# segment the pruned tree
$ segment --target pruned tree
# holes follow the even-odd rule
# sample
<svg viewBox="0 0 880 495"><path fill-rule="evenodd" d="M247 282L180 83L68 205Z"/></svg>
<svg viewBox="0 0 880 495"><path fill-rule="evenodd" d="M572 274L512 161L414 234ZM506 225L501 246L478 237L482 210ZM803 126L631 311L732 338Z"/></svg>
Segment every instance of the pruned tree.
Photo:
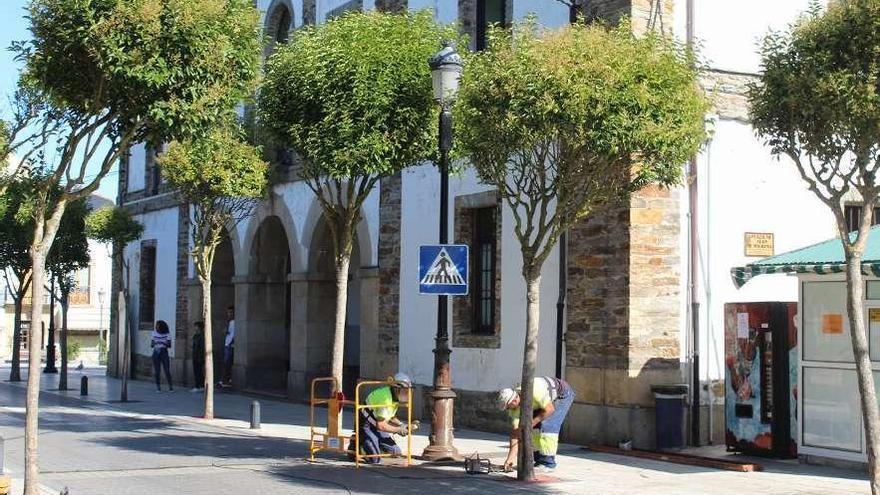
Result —
<svg viewBox="0 0 880 495"><path fill-rule="evenodd" d="M630 193L651 184L670 187L680 182L683 164L697 151L704 138L703 117L708 104L697 83L697 74L689 55L672 42L653 34L635 37L626 23L616 28L578 24L555 31L541 30L529 21L508 32L492 30L488 50L469 57L456 106L458 152L471 161L481 182L495 187L511 214L522 257L522 273L526 286L526 329L522 372L519 438L518 479L534 478L532 453L533 383L536 364L541 272L545 261L559 237L570 225L598 210L626 199Z"/></svg>
<svg viewBox="0 0 880 495"><path fill-rule="evenodd" d="M347 14L319 26L309 26L298 31L289 44L278 48L269 60L259 103L261 124L302 158L299 174L314 193L320 205L333 242L336 283L335 325L331 361L331 374L341 385L349 267L357 225L362 217L362 206L382 176L392 174L433 156L436 145L436 106L432 98L431 78L426 59L438 50L442 39L458 38L453 28L439 26L428 12L393 14L373 12Z"/></svg>
<svg viewBox="0 0 880 495"><path fill-rule="evenodd" d="M62 217L61 224L47 258L46 264L53 287L57 287L58 291L49 297L55 297L61 308L60 350L61 358L61 368L59 374L59 390L68 390L68 369L67 352L69 296L75 285L75 279L73 275L77 270L88 267L90 262L88 239L86 233L85 222L90 210L86 198L80 198L68 204Z"/></svg>
<svg viewBox="0 0 880 495"><path fill-rule="evenodd" d="M28 11L32 38L15 46L25 66L19 86L43 104L31 126L45 132L35 139L47 177L40 186L33 205L34 235L30 250L33 268L32 299L37 302L44 296L45 263L67 205L94 192L114 164L137 142L148 141L155 143L202 133L215 122L226 119L233 105L254 90L262 42L259 26L259 14L250 0L136 0L125 2L110 0L32 0ZM36 495L38 489L37 428L41 352L38 325L31 328L29 373L26 406L24 495ZM57 201L50 201L49 192L58 187L61 191ZM39 305L33 305L32 321L39 319Z"/></svg>
<svg viewBox="0 0 880 495"><path fill-rule="evenodd" d="M86 235L90 238L102 242L111 244L113 249L114 271L120 277L119 284L120 290L116 300L121 300L123 307L118 309L117 313L125 313L125 319L122 323L124 331L121 368L122 380L120 395L120 401L125 403L128 399L128 380L130 364L132 333L130 305L130 266L124 255L125 246L141 237L144 226L134 219L129 212L119 207L105 206L89 214L85 223Z"/></svg>
<svg viewBox="0 0 880 495"><path fill-rule="evenodd" d="M880 61L880 0L850 0L830 3L825 10L816 5L784 31L770 32L761 46L763 72L749 90L752 123L759 136L763 137L775 155L790 159L807 186L834 216L846 261L847 308L865 433L871 492L880 495L880 462L877 451L880 444L880 419L863 313L864 286L862 261L872 223L872 213L878 202L880 163L880 135L877 131L880 126L880 73L873 69ZM856 231L851 231L846 221L844 201L854 195L859 197L864 213Z"/></svg>
<svg viewBox="0 0 880 495"><path fill-rule="evenodd" d="M257 203L266 193L268 164L261 159L261 151L243 141L241 132L237 129L219 128L202 138L179 142L172 142L158 160L163 174L171 186L175 188L191 209L191 255L202 290L202 316L205 347L205 419L214 419L213 387L214 389L211 277L216 250L224 235L224 231L234 229L238 223L252 214Z"/></svg>
<svg viewBox="0 0 880 495"><path fill-rule="evenodd" d="M31 282L31 259L28 251L33 237L33 224L26 215L22 215L26 210L21 207L28 204L35 189L34 180L26 176L18 176L11 179L4 185L5 189L3 196L5 207L0 214L0 266L4 266L4 277L8 294L12 297L14 310L13 325L13 347L9 381L20 381L21 340L21 329L23 305Z"/></svg>

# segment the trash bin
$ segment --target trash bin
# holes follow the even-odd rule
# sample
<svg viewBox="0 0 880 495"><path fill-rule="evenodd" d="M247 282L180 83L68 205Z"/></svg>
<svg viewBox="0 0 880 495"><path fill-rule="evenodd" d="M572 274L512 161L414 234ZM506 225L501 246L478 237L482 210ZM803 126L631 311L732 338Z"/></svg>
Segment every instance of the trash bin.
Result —
<svg viewBox="0 0 880 495"><path fill-rule="evenodd" d="M656 445L657 449L680 449L685 446L684 433L684 415L688 388L688 384L676 384L672 385L652 385L651 389L655 398L656 412L655 419Z"/></svg>

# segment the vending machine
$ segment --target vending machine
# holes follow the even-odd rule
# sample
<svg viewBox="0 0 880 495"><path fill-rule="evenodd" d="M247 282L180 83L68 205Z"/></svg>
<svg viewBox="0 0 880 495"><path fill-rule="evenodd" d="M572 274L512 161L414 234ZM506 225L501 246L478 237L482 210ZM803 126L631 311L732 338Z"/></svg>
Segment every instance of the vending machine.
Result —
<svg viewBox="0 0 880 495"><path fill-rule="evenodd" d="M786 458L796 457L797 405L797 330L796 326L797 304L784 302L762 302L758 303L733 303L725 305L725 417L727 450Z"/></svg>

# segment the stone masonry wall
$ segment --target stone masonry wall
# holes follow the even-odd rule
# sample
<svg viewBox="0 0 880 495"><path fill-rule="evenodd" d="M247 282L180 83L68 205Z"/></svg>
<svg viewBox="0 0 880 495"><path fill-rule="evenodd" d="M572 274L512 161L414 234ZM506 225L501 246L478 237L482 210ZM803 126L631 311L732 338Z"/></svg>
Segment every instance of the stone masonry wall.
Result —
<svg viewBox="0 0 880 495"><path fill-rule="evenodd" d="M397 371L399 346L399 314L401 219L401 193L402 181L400 173L393 176L382 178L380 182L378 260L379 267L378 294L378 359L378 363L361 363L372 364L366 368L375 370L376 375L368 378L378 378Z"/></svg>

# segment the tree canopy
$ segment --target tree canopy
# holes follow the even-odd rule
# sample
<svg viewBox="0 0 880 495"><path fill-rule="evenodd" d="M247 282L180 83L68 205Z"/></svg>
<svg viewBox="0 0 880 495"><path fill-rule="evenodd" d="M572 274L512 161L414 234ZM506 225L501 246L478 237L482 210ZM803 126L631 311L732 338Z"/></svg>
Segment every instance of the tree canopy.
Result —
<svg viewBox="0 0 880 495"><path fill-rule="evenodd" d="M375 12L350 13L319 26L309 26L298 30L288 44L277 49L268 62L266 78L260 92L260 112L262 124L298 153L304 160L305 174L326 175L336 179L390 173L433 156L436 146L436 105L433 99L428 58L439 50L441 40L458 38L454 28L437 25L429 12L394 14Z"/></svg>
<svg viewBox="0 0 880 495"><path fill-rule="evenodd" d="M185 200L194 204L212 203L218 200L240 198L259 198L266 192L268 165L261 158L261 153L259 149L244 142L241 135L237 130L225 127L213 130L205 137L183 141L173 141L158 159L163 175L175 189L179 191Z"/></svg>
<svg viewBox="0 0 880 495"><path fill-rule="evenodd" d="M749 92L752 125L771 147L774 153L785 155L798 163L804 178L821 198L838 205L849 189L860 189L864 197L877 196L876 178L880 161L876 158L880 147L880 92L880 73L874 69L880 62L880 3L874 0L852 0L832 3L825 10L815 6L785 31L772 32L765 38L761 49L763 70L760 83L752 86Z"/></svg>
<svg viewBox="0 0 880 495"><path fill-rule="evenodd" d="M138 222L124 209L108 205L91 212L86 218L85 229L87 236L101 242L107 242L117 244L121 246L140 238L144 227Z"/></svg>
<svg viewBox="0 0 880 495"><path fill-rule="evenodd" d="M90 211L86 198L81 198L68 204L64 212L58 232L48 255L46 264L53 276L62 281L61 287L68 290L72 288L65 278L77 270L88 266L90 261L90 255L85 224L86 219Z"/></svg>
<svg viewBox="0 0 880 495"><path fill-rule="evenodd" d="M577 24L558 30L544 30L527 21L509 31L491 30L488 50L469 56L456 107L456 145L458 154L469 159L483 182L495 185L513 210L526 216L516 226L517 235L532 244L531 253L540 254L540 247L555 244L556 237L569 223L604 204L650 184L668 186L680 183L683 164L697 152L705 137L703 119L709 105L697 82L698 73L691 55L675 43L653 32L636 37L626 23L616 27ZM546 237L541 240L538 225L547 225Z"/></svg>
<svg viewBox="0 0 880 495"><path fill-rule="evenodd" d="M252 95L259 66L262 42L258 12L249 0L34 0L29 9L33 41L18 46L26 62L23 84L40 88L53 107L74 117L106 111L110 134L121 134L124 127L140 123L145 124L134 140L152 139L157 142L167 138L196 134L226 116L235 103Z"/></svg>

